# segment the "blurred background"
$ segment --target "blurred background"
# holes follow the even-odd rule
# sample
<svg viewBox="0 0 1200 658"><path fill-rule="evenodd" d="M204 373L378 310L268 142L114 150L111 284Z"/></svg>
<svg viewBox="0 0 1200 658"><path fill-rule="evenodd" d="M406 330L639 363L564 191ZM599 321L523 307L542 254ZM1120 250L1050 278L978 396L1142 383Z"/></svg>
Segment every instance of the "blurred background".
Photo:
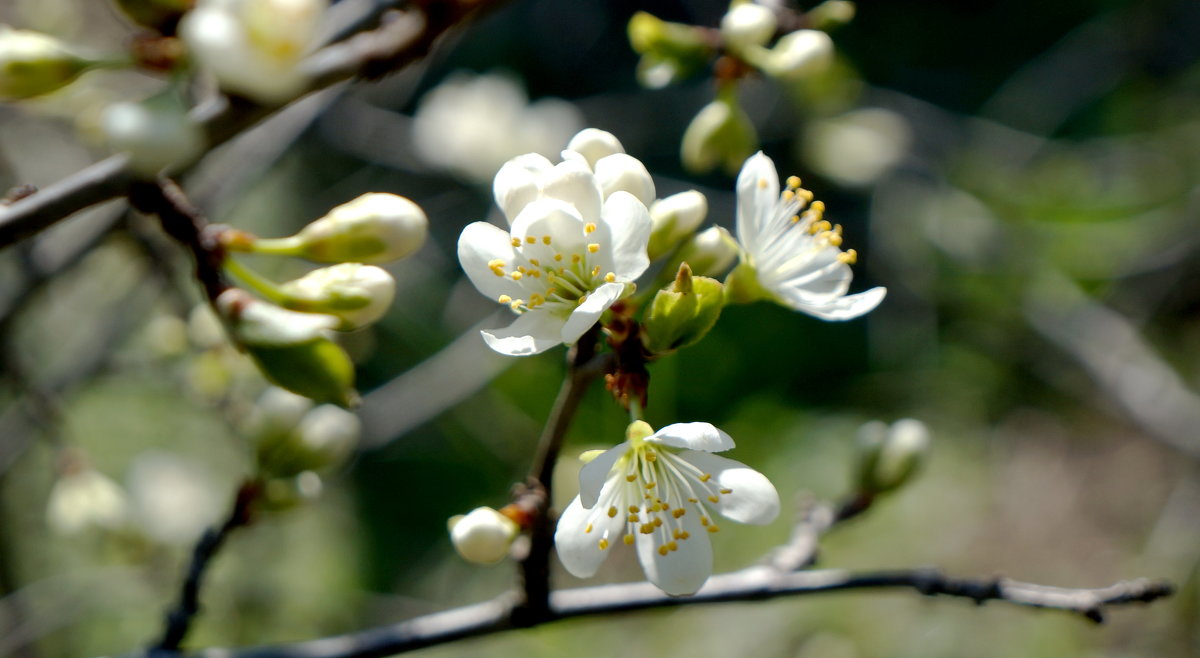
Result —
<svg viewBox="0 0 1200 658"><path fill-rule="evenodd" d="M860 2L854 22L833 32L838 59L831 73L795 86L748 79L739 95L780 175L800 174L860 255L854 290L887 285L887 301L865 319L831 325L767 304L728 308L706 341L653 365L648 422L709 421L739 442L731 456L767 473L785 498L781 521L717 535L717 572L746 567L786 538L803 494L835 499L850 490L854 434L865 421L915 417L930 426L934 447L921 477L825 539L820 565L863 569L938 565L950 573L1090 588L1141 576L1168 578L1180 591L1153 606L1114 610L1103 627L1063 613L871 592L679 609L573 621L426 650L423 655L740 655L836 658L971 656L1200 656L1200 74L1200 4L1188 0L1020 2ZM506 321L459 273L454 244L467 222L497 217L489 180L504 159L534 149L553 156L584 125L610 130L653 172L660 196L695 187L709 197L709 223L733 226L733 179L721 172L694 177L679 165L682 130L714 94L711 78L653 91L639 87L624 27L637 9L667 20L715 26L727 7L722 1L515 0L444 43L425 63L378 83L342 86L314 95L211 155L184 182L193 199L212 219L266 235L286 235L361 192L386 191L414 198L431 218L431 239L415 257L389 268L399 281L398 301L382 323L347 340L365 397L362 448L311 503L265 517L233 537L214 564L189 646L264 644L345 632L491 597L512 584L512 565L483 568L460 561L447 541L445 519L480 505L501 506L524 473L563 372L562 350L518 360L490 354L476 330ZM184 254L149 222L115 202L95 207L0 255L0 655L27 658L125 653L156 637L196 537L224 514L237 483L252 467L252 449L236 428L264 386L253 368L212 330ZM95 138L96 114L107 101L151 94L162 81L129 73L97 72L51 98L0 107L0 187L49 184L106 155ZM107 4L80 0L11 0L0 7L0 22L45 31L98 51L122 48L133 31ZM576 453L619 441L627 418L602 390L592 390L569 437L557 493L573 496ZM62 476L82 470L108 479L65 513L50 504ZM630 554L611 558L594 582L642 578ZM301 274L297 264L263 259L254 264L280 279ZM558 586L581 584L559 570Z"/></svg>

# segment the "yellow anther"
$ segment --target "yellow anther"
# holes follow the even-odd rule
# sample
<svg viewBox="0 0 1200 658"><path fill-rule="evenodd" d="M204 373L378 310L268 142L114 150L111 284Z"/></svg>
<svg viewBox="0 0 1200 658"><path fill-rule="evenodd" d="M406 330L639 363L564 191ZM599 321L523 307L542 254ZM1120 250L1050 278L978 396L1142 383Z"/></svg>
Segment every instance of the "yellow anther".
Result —
<svg viewBox="0 0 1200 658"><path fill-rule="evenodd" d="M585 534L590 533L593 531L593 524L589 523L586 527L585 530Z"/></svg>
<svg viewBox="0 0 1200 658"><path fill-rule="evenodd" d="M644 454L646 461L651 462L655 462L657 459L657 455L655 451L647 449Z"/></svg>
<svg viewBox="0 0 1200 658"><path fill-rule="evenodd" d="M799 215L793 215L789 221L793 224L799 223L800 219Z"/></svg>
<svg viewBox="0 0 1200 658"><path fill-rule="evenodd" d="M571 256L571 260L572 264L577 264L582 261L582 256L579 254L572 254Z"/></svg>
<svg viewBox="0 0 1200 658"><path fill-rule="evenodd" d="M702 516L700 519L701 524L704 526L709 526L710 524L710 520L706 517Z"/></svg>
<svg viewBox="0 0 1200 658"><path fill-rule="evenodd" d="M728 488L721 488L719 491L720 494L727 495L732 493L732 489Z"/></svg>
<svg viewBox="0 0 1200 658"><path fill-rule="evenodd" d="M597 253L600 249L600 245L597 243L590 243L586 246L589 253Z"/></svg>
<svg viewBox="0 0 1200 658"><path fill-rule="evenodd" d="M680 539L682 535L683 531L679 528L675 528L672 533L673 538L676 539Z"/></svg>
<svg viewBox="0 0 1200 658"><path fill-rule="evenodd" d="M616 507L614 506L610 506L608 510L607 514L610 518L614 518L617 515L618 511Z"/></svg>
<svg viewBox="0 0 1200 658"><path fill-rule="evenodd" d="M804 189L798 189L795 193L799 196L807 203L812 202L814 195L810 190Z"/></svg>
<svg viewBox="0 0 1200 658"><path fill-rule="evenodd" d="M855 249L850 249L845 252L838 254L838 260L843 263L851 265L856 263L857 259L857 253Z"/></svg>
<svg viewBox="0 0 1200 658"><path fill-rule="evenodd" d="M719 532L719 527L715 524L711 524L713 525L708 526L708 532L713 533Z"/></svg>
<svg viewBox="0 0 1200 658"><path fill-rule="evenodd" d="M557 263L558 262L562 261L563 257L562 254L556 254L554 255L554 259Z"/></svg>
<svg viewBox="0 0 1200 658"><path fill-rule="evenodd" d="M580 306L584 304L587 300L587 296L585 295L580 297L577 301L577 306Z"/></svg>
<svg viewBox="0 0 1200 658"><path fill-rule="evenodd" d="M527 272L532 277L540 279L541 277L541 271L537 270L531 270Z"/></svg>
<svg viewBox="0 0 1200 658"><path fill-rule="evenodd" d="M531 308L545 304L545 299L542 295L537 293L533 293L530 298L529 305Z"/></svg>
<svg viewBox="0 0 1200 658"><path fill-rule="evenodd" d="M515 237L511 239L511 245L515 248L521 246L521 242L519 238Z"/></svg>
<svg viewBox="0 0 1200 658"><path fill-rule="evenodd" d="M624 545L632 545L634 542L634 537L630 534L625 534L623 538Z"/></svg>
<svg viewBox="0 0 1200 658"><path fill-rule="evenodd" d="M535 267L540 266L540 263L538 259L531 259L533 258L529 259L530 264Z"/></svg>
<svg viewBox="0 0 1200 658"><path fill-rule="evenodd" d="M839 224L835 224L831 230L839 236L843 235L843 229L842 225Z"/></svg>
<svg viewBox="0 0 1200 658"><path fill-rule="evenodd" d="M657 485L657 481L652 481L645 484L645 487L647 490L652 489Z"/></svg>
<svg viewBox="0 0 1200 658"><path fill-rule="evenodd" d="M511 309L515 311L519 310L521 306L525 304L524 300L518 299L512 301L509 305Z"/></svg>
<svg viewBox="0 0 1200 658"><path fill-rule="evenodd" d="M498 302L502 304L508 304L513 301L509 295L503 294L498 297Z"/></svg>
<svg viewBox="0 0 1200 658"><path fill-rule="evenodd" d="M514 281L523 278L523 273L519 271L514 271L512 272L511 273L511 277Z"/></svg>
<svg viewBox="0 0 1200 658"><path fill-rule="evenodd" d="M716 495L711 495L707 497L708 501L715 504L720 502L719 501L719 497Z"/></svg>
<svg viewBox="0 0 1200 658"><path fill-rule="evenodd" d="M830 231L825 234L826 239L832 246L839 247L843 242L842 236L835 232Z"/></svg>
<svg viewBox="0 0 1200 658"><path fill-rule="evenodd" d="M766 189L768 185L768 183L766 179L760 179L758 182L758 187L761 189Z"/></svg>
<svg viewBox="0 0 1200 658"><path fill-rule="evenodd" d="M660 512L662 511L662 507L661 504L656 502L654 505L649 508L649 512L655 513Z"/></svg>
<svg viewBox="0 0 1200 658"><path fill-rule="evenodd" d="M639 528L639 532L642 534L650 534L654 532L655 528L654 523L644 523Z"/></svg>
<svg viewBox="0 0 1200 658"><path fill-rule="evenodd" d="M589 222L584 226L584 231L585 235L593 233L597 227L595 223Z"/></svg>
<svg viewBox="0 0 1200 658"><path fill-rule="evenodd" d="M636 478L637 477L635 474L631 474L626 476L626 478L625 478L627 482L633 482Z"/></svg>
<svg viewBox="0 0 1200 658"><path fill-rule="evenodd" d="M627 521L630 523L640 523L640 515L633 513L628 515Z"/></svg>
<svg viewBox="0 0 1200 658"><path fill-rule="evenodd" d="M698 503L699 501L698 499L693 497L689 497L688 500L688 502L693 503Z"/></svg>
<svg viewBox="0 0 1200 658"><path fill-rule="evenodd" d="M595 277L599 275L601 269L599 265L595 266L594 266L591 272L591 276Z"/></svg>
<svg viewBox="0 0 1200 658"><path fill-rule="evenodd" d="M711 479L712 475L708 473L704 473L698 478L701 483L704 483Z"/></svg>
<svg viewBox="0 0 1200 658"><path fill-rule="evenodd" d="M672 516L677 519L685 515L687 509L683 508L677 508L672 511Z"/></svg>
<svg viewBox="0 0 1200 658"><path fill-rule="evenodd" d="M609 272L605 275L604 279L607 283L611 283L615 282L616 277L614 272Z"/></svg>
<svg viewBox="0 0 1200 658"><path fill-rule="evenodd" d="M546 245L550 245L552 241L552 239L550 235L544 235L542 238L542 242Z"/></svg>
<svg viewBox="0 0 1200 658"><path fill-rule="evenodd" d="M818 233L823 232L830 231L832 228L832 224L826 220L820 220L815 223L814 227Z"/></svg>
<svg viewBox="0 0 1200 658"><path fill-rule="evenodd" d="M791 202L795 197L795 193L789 189L782 192L781 196L783 200L787 202Z"/></svg>
<svg viewBox="0 0 1200 658"><path fill-rule="evenodd" d="M504 268L504 261L500 259L492 259L487 264L488 268L497 276L504 276L503 266Z"/></svg>
<svg viewBox="0 0 1200 658"><path fill-rule="evenodd" d="M801 184L801 180L798 176L792 175L787 178L786 183L787 187L791 189L795 189L799 188Z"/></svg>
<svg viewBox="0 0 1200 658"><path fill-rule="evenodd" d="M525 241L529 244L534 244L537 242L537 238L534 236L527 236Z"/></svg>
<svg viewBox="0 0 1200 658"><path fill-rule="evenodd" d="M669 550L670 551L677 551L678 549L678 544L674 541L670 541L666 546Z"/></svg>
<svg viewBox="0 0 1200 658"><path fill-rule="evenodd" d="M553 287L551 287L546 290L545 294L548 298L549 297L555 294L557 290ZM551 275L548 275L548 279L549 277Z"/></svg>
<svg viewBox="0 0 1200 658"><path fill-rule="evenodd" d="M826 207L823 201L818 200L812 202L809 209L817 213L824 213Z"/></svg>
<svg viewBox="0 0 1200 658"><path fill-rule="evenodd" d="M633 514L637 513L641 510L638 506L634 505L630 505L628 508L629 513Z"/></svg>
<svg viewBox="0 0 1200 658"><path fill-rule="evenodd" d="M523 266L517 266L517 271L523 274L529 273L528 272L528 270Z"/></svg>
<svg viewBox="0 0 1200 658"><path fill-rule="evenodd" d="M658 553L662 556L666 556L670 551L667 545L662 545L657 548Z"/></svg>
<svg viewBox="0 0 1200 658"><path fill-rule="evenodd" d="M609 541L605 538L601 538L598 542L599 550L606 550L609 546Z"/></svg>

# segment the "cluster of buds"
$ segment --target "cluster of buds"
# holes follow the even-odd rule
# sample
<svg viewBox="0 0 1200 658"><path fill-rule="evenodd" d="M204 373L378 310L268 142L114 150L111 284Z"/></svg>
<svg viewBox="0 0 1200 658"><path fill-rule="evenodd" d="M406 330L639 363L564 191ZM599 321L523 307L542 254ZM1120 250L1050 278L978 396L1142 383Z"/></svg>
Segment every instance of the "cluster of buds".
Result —
<svg viewBox="0 0 1200 658"><path fill-rule="evenodd" d="M687 128L681 148L683 166L697 174L721 168L732 175L757 147L757 136L752 122L740 105L737 96L738 81L755 71L787 85L817 76L829 69L833 61L834 45L826 31L852 19L855 5L843 0L830 0L800 15L771 3L748 0L733 0L717 28L666 22L641 11L630 20L628 31L631 46L641 57L638 70L640 83L651 88L663 87L705 70L715 58L716 98L699 112Z"/></svg>
<svg viewBox="0 0 1200 658"><path fill-rule="evenodd" d="M227 228L219 238L224 251L292 256L331 265L278 285L233 258L226 257L225 267L266 299L261 299L240 288L229 288L216 299L217 310L239 344L244 347L274 384L316 401L351 407L358 402L354 387L354 368L349 356L332 338L333 331L353 331L370 325L382 318L395 296L395 280L385 269L367 263L383 263L412 255L422 244L427 234L427 218L419 206L404 197L383 193L370 193L337 207L296 234L287 238L263 239L243 231Z"/></svg>

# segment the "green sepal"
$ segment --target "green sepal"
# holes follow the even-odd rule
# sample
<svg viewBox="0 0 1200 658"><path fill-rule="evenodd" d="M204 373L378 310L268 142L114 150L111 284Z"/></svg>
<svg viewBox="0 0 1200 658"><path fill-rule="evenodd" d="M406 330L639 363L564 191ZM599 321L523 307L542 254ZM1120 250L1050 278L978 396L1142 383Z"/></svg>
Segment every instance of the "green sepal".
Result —
<svg viewBox="0 0 1200 658"><path fill-rule="evenodd" d="M354 388L355 373L353 364L346 352L329 338L317 337L307 341L288 345L245 345L248 352L255 360L266 377L274 384L320 403L330 403L349 408L358 405L359 397Z"/></svg>
<svg viewBox="0 0 1200 658"><path fill-rule="evenodd" d="M710 331L717 321L724 305L724 285L712 278L692 276L689 266L685 263L680 266L678 276L673 284L658 291L650 305L643 322L644 335L643 343L647 350L656 355L666 354L698 342Z"/></svg>

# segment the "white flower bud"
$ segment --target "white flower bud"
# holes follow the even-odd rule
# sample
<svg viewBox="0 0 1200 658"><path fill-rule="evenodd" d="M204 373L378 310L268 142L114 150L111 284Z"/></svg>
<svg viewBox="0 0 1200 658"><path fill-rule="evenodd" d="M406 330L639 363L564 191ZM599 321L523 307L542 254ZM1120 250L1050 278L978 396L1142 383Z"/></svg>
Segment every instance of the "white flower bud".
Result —
<svg viewBox="0 0 1200 658"><path fill-rule="evenodd" d="M341 319L340 330L353 330L376 322L388 311L395 294L395 281L389 273L378 267L356 263L342 263L334 266L317 269L298 279L282 284L279 289L285 296L281 302L285 308L310 313L322 313L336 316Z"/></svg>
<svg viewBox="0 0 1200 658"><path fill-rule="evenodd" d="M246 345L279 347L303 343L325 337L326 331L339 327L340 319L331 315L291 311L259 300L240 289L232 288L223 292L216 301L217 308L239 341Z"/></svg>
<svg viewBox="0 0 1200 658"><path fill-rule="evenodd" d="M720 25L720 32L727 48L736 52L748 46L764 46L775 33L777 26L777 19L775 14L770 8L749 2L744 2L731 7L722 18Z"/></svg>
<svg viewBox="0 0 1200 658"><path fill-rule="evenodd" d="M829 68L833 61L834 45L831 38L825 32L805 29L790 33L781 38L765 57L755 63L765 72L775 77L785 79L798 79L822 72Z"/></svg>
<svg viewBox="0 0 1200 658"><path fill-rule="evenodd" d="M653 225L648 249L649 257L652 261L670 252L682 241L691 236L706 217L708 208L706 197L697 190L689 190L655 201L650 205L649 210Z"/></svg>
<svg viewBox="0 0 1200 658"><path fill-rule="evenodd" d="M743 163L753 152L757 145L757 136L750 118L738 103L733 93L720 93L718 98L700 110L685 130L681 145L681 159L685 168L694 173L707 173L720 166L727 172L737 172Z"/></svg>
<svg viewBox="0 0 1200 658"><path fill-rule="evenodd" d="M15 30L0 24L0 100L14 100L28 98L48 93L66 86L91 65L90 61L72 52L60 41L42 33L24 30Z"/></svg>
<svg viewBox="0 0 1200 658"><path fill-rule="evenodd" d="M690 241L682 247L676 257L678 261L688 263L695 275L715 277L724 273L732 266L738 255L738 249L736 241L726 228L713 226L694 235Z"/></svg>
<svg viewBox="0 0 1200 658"><path fill-rule="evenodd" d="M380 263L394 261L411 255L424 243L428 229L428 220L419 205L404 197L386 193L368 193L333 209L323 217L312 222L293 238L299 256L318 262L347 262Z"/></svg>
<svg viewBox="0 0 1200 658"><path fill-rule="evenodd" d="M146 534L162 543L178 545L192 543L211 525L218 522L223 510L223 496L210 474L197 462L175 454L155 451L150 451L137 456L131 464L126 477L133 516Z"/></svg>
<svg viewBox="0 0 1200 658"><path fill-rule="evenodd" d="M890 426L878 421L868 423L861 427L858 434L858 486L863 493L873 495L892 491L907 483L923 463L929 450L930 436L928 429L921 421L913 419L901 419Z"/></svg>
<svg viewBox="0 0 1200 658"><path fill-rule="evenodd" d="M322 405L313 409L302 418L295 432L300 446L312 455L313 463L307 470L335 465L340 462L353 451L359 440L362 429L361 422L356 415L341 408L331 405Z"/></svg>
<svg viewBox="0 0 1200 658"><path fill-rule="evenodd" d="M48 523L52 529L66 535L76 534L90 527L110 529L120 526L127 518L127 504L126 497L119 485L104 475L90 468L85 467L63 475L55 484L49 496L46 513Z"/></svg>
<svg viewBox="0 0 1200 658"><path fill-rule="evenodd" d="M469 562L485 565L496 564L508 556L510 547L520 530L515 522L489 507L479 507L468 514L452 517L448 522L452 542L459 555Z"/></svg>
<svg viewBox="0 0 1200 658"><path fill-rule="evenodd" d="M306 413L314 407L313 400L278 387L270 386L262 393L243 424L243 431L255 441L261 441L284 435L294 430Z"/></svg>
<svg viewBox="0 0 1200 658"><path fill-rule="evenodd" d="M186 164L199 155L204 147L205 139L202 129L189 119L185 106L171 94L140 103L126 102L115 103L104 110L102 127L109 146L113 151L129 153L131 170L143 175L152 176L173 165Z"/></svg>
<svg viewBox="0 0 1200 658"><path fill-rule="evenodd" d="M606 199L615 191L627 191L646 205L653 203L656 197L655 186L647 169L638 159L623 153L617 153L602 158L595 163L595 176Z"/></svg>
<svg viewBox="0 0 1200 658"><path fill-rule="evenodd" d="M568 144L567 150L576 152L582 155L590 167L594 168L599 160L610 155L624 153L624 149L620 142L612 133L594 128L588 128L581 131L573 137Z"/></svg>

